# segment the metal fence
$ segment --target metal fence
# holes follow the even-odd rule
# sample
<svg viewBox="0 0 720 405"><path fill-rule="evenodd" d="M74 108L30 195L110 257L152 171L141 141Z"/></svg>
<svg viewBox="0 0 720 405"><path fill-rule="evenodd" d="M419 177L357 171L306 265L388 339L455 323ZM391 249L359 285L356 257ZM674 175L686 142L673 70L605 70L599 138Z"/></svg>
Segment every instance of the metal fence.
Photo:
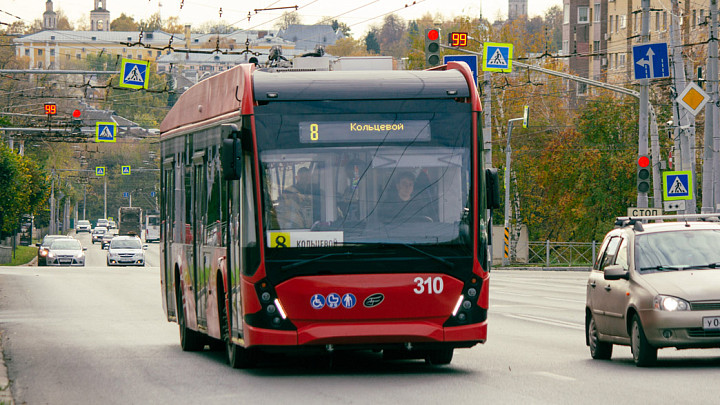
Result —
<svg viewBox="0 0 720 405"><path fill-rule="evenodd" d="M553 266L591 266L596 255L597 242L557 242L546 241L542 242L528 242L529 246L528 259L528 264L541 264L548 267Z"/></svg>

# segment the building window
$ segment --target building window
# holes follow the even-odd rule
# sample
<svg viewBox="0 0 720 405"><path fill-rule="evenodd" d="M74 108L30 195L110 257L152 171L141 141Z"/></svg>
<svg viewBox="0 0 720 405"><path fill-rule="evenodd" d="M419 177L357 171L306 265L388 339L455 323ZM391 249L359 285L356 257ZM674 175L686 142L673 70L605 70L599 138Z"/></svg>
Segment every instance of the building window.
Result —
<svg viewBox="0 0 720 405"><path fill-rule="evenodd" d="M589 18L589 8L586 6L579 6L578 9L578 24L585 24L589 23L590 19Z"/></svg>
<svg viewBox="0 0 720 405"><path fill-rule="evenodd" d="M76 58L77 60L81 60L81 55L79 52L77 55L76 53Z"/></svg>
<svg viewBox="0 0 720 405"><path fill-rule="evenodd" d="M594 11L594 22L598 22L597 23L601 22L600 15L601 17L601 7L600 3L595 3L593 13Z"/></svg>
<svg viewBox="0 0 720 405"><path fill-rule="evenodd" d="M624 53L619 55L619 65L620 67L624 67L625 66L625 62L626 56Z"/></svg>
<svg viewBox="0 0 720 405"><path fill-rule="evenodd" d="M55 56L55 49L51 49L50 52L50 56Z"/></svg>
<svg viewBox="0 0 720 405"><path fill-rule="evenodd" d="M667 13L665 10L663 13L663 30L666 30L667 28Z"/></svg>
<svg viewBox="0 0 720 405"><path fill-rule="evenodd" d="M563 40L562 46L562 50L564 55L569 55L569 40Z"/></svg>
<svg viewBox="0 0 720 405"><path fill-rule="evenodd" d="M570 22L570 6L569 4L565 4L564 6L563 19L563 23L565 24L569 24Z"/></svg>
<svg viewBox="0 0 720 405"><path fill-rule="evenodd" d="M656 19L655 20L655 29L656 31L660 31L660 14L661 13L657 12L655 14Z"/></svg>
<svg viewBox="0 0 720 405"><path fill-rule="evenodd" d="M25 56L30 56L30 49L25 49L24 54L25 52Z"/></svg>
<svg viewBox="0 0 720 405"><path fill-rule="evenodd" d="M594 41L593 42L593 54L594 52L593 59L595 60L599 60L600 56L599 54L600 50L600 41L598 40Z"/></svg>
<svg viewBox="0 0 720 405"><path fill-rule="evenodd" d="M626 17L626 15L621 15L620 18L620 26L619 24L620 29L625 29L627 24Z"/></svg>
<svg viewBox="0 0 720 405"><path fill-rule="evenodd" d="M691 28L694 29L695 29L696 25L697 25L697 21L696 16L697 18L696 11L697 10L693 10L692 13L692 17Z"/></svg>
<svg viewBox="0 0 720 405"><path fill-rule="evenodd" d="M619 32L620 28L619 23L619 15L616 15L615 18L615 32Z"/></svg>

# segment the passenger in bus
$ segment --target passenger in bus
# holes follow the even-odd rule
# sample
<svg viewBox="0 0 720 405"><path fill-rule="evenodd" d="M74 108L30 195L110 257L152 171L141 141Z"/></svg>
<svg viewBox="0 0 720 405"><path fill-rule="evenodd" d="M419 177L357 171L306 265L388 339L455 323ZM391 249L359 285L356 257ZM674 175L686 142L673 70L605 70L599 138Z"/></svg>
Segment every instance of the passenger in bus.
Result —
<svg viewBox="0 0 720 405"><path fill-rule="evenodd" d="M415 181L415 177L411 172L405 171L395 176L395 180L392 186L390 186L386 192L387 197L380 199L379 208L379 215L383 223L422 222L432 222L427 207L427 202L422 199L416 197L414 193Z"/></svg>
<svg viewBox="0 0 720 405"><path fill-rule="evenodd" d="M279 199L276 212L279 225L283 229L307 229L311 227L313 223L312 201L311 188L311 174L309 168L303 167L297 171L295 184L285 189Z"/></svg>

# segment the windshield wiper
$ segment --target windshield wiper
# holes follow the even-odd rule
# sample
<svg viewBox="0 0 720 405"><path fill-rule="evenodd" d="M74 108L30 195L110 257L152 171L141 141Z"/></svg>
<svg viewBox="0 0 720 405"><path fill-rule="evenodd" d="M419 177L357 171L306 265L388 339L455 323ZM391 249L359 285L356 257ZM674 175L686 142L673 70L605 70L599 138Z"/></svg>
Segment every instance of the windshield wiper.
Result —
<svg viewBox="0 0 720 405"><path fill-rule="evenodd" d="M713 263L701 265L693 265L684 267L684 269L711 269L720 268L720 262L715 262Z"/></svg>
<svg viewBox="0 0 720 405"><path fill-rule="evenodd" d="M643 267L639 270L643 271L647 270L664 271L677 271L686 268L686 266L676 266L656 265L658 266Z"/></svg>
<svg viewBox="0 0 720 405"><path fill-rule="evenodd" d="M454 269L455 265L451 262L441 257L433 255L434 254L429 253L409 244L401 244L404 246L410 249L420 253L424 255L442 263L451 269Z"/></svg>
<svg viewBox="0 0 720 405"><path fill-rule="evenodd" d="M309 259L304 260L287 265L281 267L281 270L287 270L302 266L306 264L321 260L329 257L338 256L349 256L353 254L352 252L344 252L340 253L330 253Z"/></svg>

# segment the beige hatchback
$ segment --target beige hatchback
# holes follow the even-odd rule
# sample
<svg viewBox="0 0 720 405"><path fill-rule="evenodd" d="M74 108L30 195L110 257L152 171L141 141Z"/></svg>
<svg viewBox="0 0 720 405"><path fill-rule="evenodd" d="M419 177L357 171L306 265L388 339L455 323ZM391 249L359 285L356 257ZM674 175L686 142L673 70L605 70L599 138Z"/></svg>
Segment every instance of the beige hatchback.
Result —
<svg viewBox="0 0 720 405"><path fill-rule="evenodd" d="M586 300L586 341L593 359L611 359L613 344L631 345L634 362L639 366L649 366L656 362L658 348L672 347L679 348L720 348L720 223L715 216L703 215L679 215L656 217L619 218L615 228L606 235L588 280ZM660 218L674 222L646 223Z"/></svg>

